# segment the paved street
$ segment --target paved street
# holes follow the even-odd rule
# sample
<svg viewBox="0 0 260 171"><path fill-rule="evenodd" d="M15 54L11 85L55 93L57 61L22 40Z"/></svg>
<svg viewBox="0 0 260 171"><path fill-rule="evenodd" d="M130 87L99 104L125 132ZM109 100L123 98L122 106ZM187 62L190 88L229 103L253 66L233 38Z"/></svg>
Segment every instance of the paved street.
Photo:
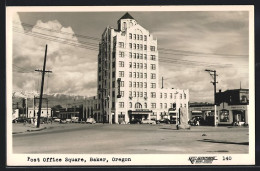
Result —
<svg viewBox="0 0 260 171"><path fill-rule="evenodd" d="M46 129L28 132L29 126L25 126L22 124L13 124L13 149L14 153L46 153L69 154L183 154L214 153L231 153L235 154L242 153L248 153L248 128L244 127L210 127L202 126L192 127L191 130L176 130L175 125L168 125L164 124L154 125L119 125L97 124L92 125L88 124L78 124L74 123L70 124L64 124L55 123L42 125L42 128L46 127Z"/></svg>

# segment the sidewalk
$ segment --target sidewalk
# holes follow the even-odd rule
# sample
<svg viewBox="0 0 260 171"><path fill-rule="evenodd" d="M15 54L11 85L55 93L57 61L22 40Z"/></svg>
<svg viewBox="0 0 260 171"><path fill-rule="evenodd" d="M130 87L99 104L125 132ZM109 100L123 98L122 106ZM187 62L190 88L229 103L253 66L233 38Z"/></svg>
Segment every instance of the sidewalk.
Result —
<svg viewBox="0 0 260 171"><path fill-rule="evenodd" d="M42 124L41 123L40 128L38 128L33 124L26 123L28 124L20 123L13 123L12 128L12 134L18 134L28 132L42 131L43 130L48 129L48 128L57 126L57 124L56 123L50 124L52 123L46 124Z"/></svg>

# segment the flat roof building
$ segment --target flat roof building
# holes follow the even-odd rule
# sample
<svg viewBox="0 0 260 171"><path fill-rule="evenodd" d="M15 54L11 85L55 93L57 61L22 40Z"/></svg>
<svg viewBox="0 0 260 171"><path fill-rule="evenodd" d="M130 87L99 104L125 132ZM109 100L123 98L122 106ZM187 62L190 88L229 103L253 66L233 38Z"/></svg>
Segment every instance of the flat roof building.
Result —
<svg viewBox="0 0 260 171"><path fill-rule="evenodd" d="M98 118L105 122L118 123L120 119L129 122L134 119L160 119L166 117L170 119L176 119L176 112L175 108L184 107L188 109L189 95L189 90L160 88L159 83L159 55L157 41L149 31L138 24L136 20L128 13L127 13L118 20L118 28L116 29L108 26L103 33L101 41L99 45L97 84L98 88L97 93L97 109L101 112L97 112L99 116Z"/></svg>

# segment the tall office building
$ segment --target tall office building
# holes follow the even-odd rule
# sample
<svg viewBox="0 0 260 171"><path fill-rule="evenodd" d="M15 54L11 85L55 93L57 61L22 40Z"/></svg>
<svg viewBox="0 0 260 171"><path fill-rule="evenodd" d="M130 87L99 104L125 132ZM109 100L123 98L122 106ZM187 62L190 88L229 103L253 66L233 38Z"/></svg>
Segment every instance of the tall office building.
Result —
<svg viewBox="0 0 260 171"><path fill-rule="evenodd" d="M98 64L98 82L96 119L101 122L103 121L117 123L123 120L128 122L136 118L141 119L160 119L166 117L175 121L177 111L173 108L188 107L189 95L189 90L171 89L162 88L159 84L159 56L157 47L157 40L144 28L128 13L126 13L117 21L118 28L107 27L103 33L101 41L99 45Z"/></svg>

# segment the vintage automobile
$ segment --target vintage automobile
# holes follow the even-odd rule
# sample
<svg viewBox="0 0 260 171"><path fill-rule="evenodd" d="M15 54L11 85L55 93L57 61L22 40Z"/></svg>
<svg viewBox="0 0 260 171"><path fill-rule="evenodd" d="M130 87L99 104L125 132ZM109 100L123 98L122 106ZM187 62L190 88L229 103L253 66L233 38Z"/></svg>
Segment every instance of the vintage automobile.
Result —
<svg viewBox="0 0 260 171"><path fill-rule="evenodd" d="M156 124L156 122L154 120L144 119L140 122L143 124Z"/></svg>
<svg viewBox="0 0 260 171"><path fill-rule="evenodd" d="M86 123L93 124L97 123L96 122L94 118L87 118Z"/></svg>

